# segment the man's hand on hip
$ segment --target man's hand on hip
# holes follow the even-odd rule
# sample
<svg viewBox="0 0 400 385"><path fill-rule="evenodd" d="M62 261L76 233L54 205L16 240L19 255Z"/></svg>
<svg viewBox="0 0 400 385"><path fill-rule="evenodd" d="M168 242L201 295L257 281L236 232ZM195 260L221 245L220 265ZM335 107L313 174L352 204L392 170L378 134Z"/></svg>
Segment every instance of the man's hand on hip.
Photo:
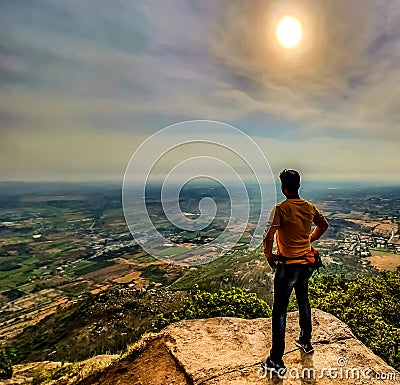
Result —
<svg viewBox="0 0 400 385"><path fill-rule="evenodd" d="M271 255L273 256L267 257L267 260L272 269L275 270L277 269L278 255L274 254Z"/></svg>

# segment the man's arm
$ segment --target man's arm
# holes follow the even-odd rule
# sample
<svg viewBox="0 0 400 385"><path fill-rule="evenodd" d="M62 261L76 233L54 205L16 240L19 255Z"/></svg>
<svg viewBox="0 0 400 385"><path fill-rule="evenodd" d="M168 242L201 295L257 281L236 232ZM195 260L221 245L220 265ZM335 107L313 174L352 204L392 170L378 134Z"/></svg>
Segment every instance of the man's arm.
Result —
<svg viewBox="0 0 400 385"><path fill-rule="evenodd" d="M329 224L325 217L315 208L316 212L314 216L313 222L316 226L313 231L310 235L310 243L314 242L314 241L319 239L325 232L329 226Z"/></svg>
<svg viewBox="0 0 400 385"><path fill-rule="evenodd" d="M276 230L281 226L280 220L280 216L279 207L275 206L270 215L269 221L268 221L266 229L263 240L263 246L264 254L266 257L268 262L274 270L276 267L274 263L273 248L274 237Z"/></svg>

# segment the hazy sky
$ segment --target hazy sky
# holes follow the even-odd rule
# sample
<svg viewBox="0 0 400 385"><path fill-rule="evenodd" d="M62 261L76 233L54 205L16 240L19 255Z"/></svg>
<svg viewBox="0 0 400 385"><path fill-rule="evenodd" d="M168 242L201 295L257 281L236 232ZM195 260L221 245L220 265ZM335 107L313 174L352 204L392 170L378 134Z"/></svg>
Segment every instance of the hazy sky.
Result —
<svg viewBox="0 0 400 385"><path fill-rule="evenodd" d="M400 1L396 0L167 0L22 0L0 1L0 180L121 180L130 157L144 139L167 125L190 119L209 119L230 123L248 134L261 146L275 173L282 168L297 168L311 179L400 181L399 157L400 141ZM279 18L287 13L297 17L303 25L304 38L298 48L287 50L278 45L274 31Z"/></svg>

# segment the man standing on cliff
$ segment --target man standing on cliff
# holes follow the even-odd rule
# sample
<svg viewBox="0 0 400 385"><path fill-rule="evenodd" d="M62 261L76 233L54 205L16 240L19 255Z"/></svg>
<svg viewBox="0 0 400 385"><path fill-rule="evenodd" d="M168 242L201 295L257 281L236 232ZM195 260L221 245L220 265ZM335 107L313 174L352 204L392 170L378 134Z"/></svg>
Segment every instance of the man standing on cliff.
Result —
<svg viewBox="0 0 400 385"><path fill-rule="evenodd" d="M308 296L308 281L314 269L304 257L311 251L311 243L321 237L328 227L328 223L313 204L299 197L300 177L298 171L285 169L280 173L281 189L287 199L277 204L272 211L263 242L264 253L269 263L275 272L274 283L274 300L272 312L272 346L269 357L263 360L264 369L274 370L283 375L286 371L283 359L285 344L285 334L287 309L291 293L294 287L299 310L300 337L294 343L306 353L313 353L313 348L311 342L312 325L311 320L311 309ZM273 241L276 233L277 255L273 254ZM311 233L313 223L315 227Z"/></svg>

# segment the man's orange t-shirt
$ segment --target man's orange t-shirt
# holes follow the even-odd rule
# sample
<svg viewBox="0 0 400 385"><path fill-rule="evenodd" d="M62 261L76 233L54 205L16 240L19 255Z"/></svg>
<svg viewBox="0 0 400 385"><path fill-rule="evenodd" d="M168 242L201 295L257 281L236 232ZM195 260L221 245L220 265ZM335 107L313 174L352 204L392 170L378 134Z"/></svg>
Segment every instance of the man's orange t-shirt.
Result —
<svg viewBox="0 0 400 385"><path fill-rule="evenodd" d="M264 253L269 260L274 256L272 252L275 232L277 243L277 253L289 259L303 256L311 251L311 242L318 240L328 227L328 222L313 204L301 198L290 198L275 205L269 220L263 242ZM293 261L287 261L286 264L295 263L308 263L305 261L300 261L297 259ZM313 222L316 226L312 233L310 234Z"/></svg>

